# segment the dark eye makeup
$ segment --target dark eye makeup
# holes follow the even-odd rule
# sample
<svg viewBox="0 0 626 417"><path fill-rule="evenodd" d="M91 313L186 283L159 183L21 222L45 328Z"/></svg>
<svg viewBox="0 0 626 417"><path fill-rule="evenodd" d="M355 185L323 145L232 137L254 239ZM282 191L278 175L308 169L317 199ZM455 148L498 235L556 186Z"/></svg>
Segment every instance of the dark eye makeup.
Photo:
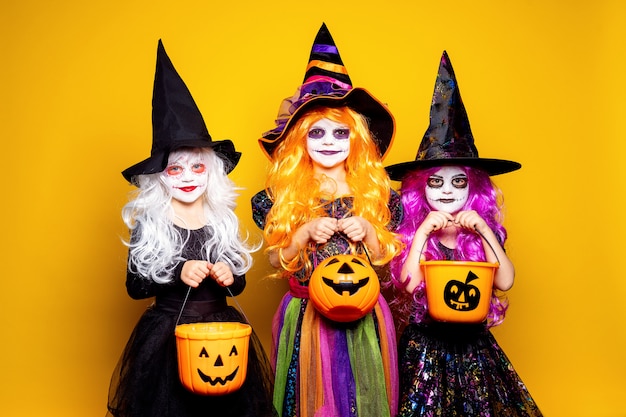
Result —
<svg viewBox="0 0 626 417"><path fill-rule="evenodd" d="M341 140L345 139L349 139L350 135L350 128L337 128L332 131L332 134L335 139ZM323 138L326 134L326 130L322 128L315 127L310 129L308 133L308 137L312 139L319 139Z"/></svg>

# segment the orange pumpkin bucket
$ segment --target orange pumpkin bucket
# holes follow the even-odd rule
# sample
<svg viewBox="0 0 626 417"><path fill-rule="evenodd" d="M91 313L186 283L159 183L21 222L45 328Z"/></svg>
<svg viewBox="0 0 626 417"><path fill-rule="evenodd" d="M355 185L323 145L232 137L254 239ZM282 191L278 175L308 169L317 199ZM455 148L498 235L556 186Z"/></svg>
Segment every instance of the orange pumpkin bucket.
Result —
<svg viewBox="0 0 626 417"><path fill-rule="evenodd" d="M248 324L236 322L209 322L176 325L175 331L178 359L179 377L185 388L194 393L202 395L224 395L238 390L245 380L247 372L249 341L252 329Z"/></svg>
<svg viewBox="0 0 626 417"><path fill-rule="evenodd" d="M489 312L494 277L499 264L486 262L452 261L420 261L424 273L429 314L434 320L450 322L476 323L484 320Z"/></svg>
<svg viewBox="0 0 626 417"><path fill-rule="evenodd" d="M380 285L378 277L368 260L356 255L343 254L333 256L326 259L315 268L309 281L309 297L315 308L324 316L334 321L341 322L350 322L360 319L371 311L377 302L380 291Z"/></svg>

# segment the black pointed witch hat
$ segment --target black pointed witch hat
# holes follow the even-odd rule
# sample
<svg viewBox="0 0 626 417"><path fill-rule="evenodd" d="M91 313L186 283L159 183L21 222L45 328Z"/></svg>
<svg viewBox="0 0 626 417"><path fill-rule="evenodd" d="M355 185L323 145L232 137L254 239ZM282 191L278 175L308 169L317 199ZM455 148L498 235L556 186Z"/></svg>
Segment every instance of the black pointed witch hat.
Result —
<svg viewBox="0 0 626 417"><path fill-rule="evenodd" d="M317 34L312 47L303 83L297 90L294 96L284 99L280 106L275 128L263 134L259 142L262 149L270 159L275 149L284 138L285 134L296 121L309 110L317 106L336 107L347 106L366 117L370 131L377 145L381 157L385 156L392 142L395 129L395 121L387 107L366 90L362 88L353 88L352 82L344 65L334 41L326 25L323 23Z"/></svg>
<svg viewBox="0 0 626 417"><path fill-rule="evenodd" d="M400 181L411 170L443 165L453 165L477 167L485 171L490 175L497 175L513 171L521 168L521 164L507 160L487 158L480 158L474 140L465 108L461 98L460 92L452 65L445 50L441 58L430 110L430 124L423 137L414 161L404 162L386 167L391 179Z"/></svg>
<svg viewBox="0 0 626 417"><path fill-rule="evenodd" d="M239 161L241 154L235 150L234 144L229 140L213 141L208 131L203 118L190 92L184 82L175 69L164 48L161 40L158 41L157 58L152 101L152 114L153 136L151 155L146 159L124 170L122 174L129 182L133 182L133 176L162 172L166 167L169 155L174 150L186 147L211 147L224 161L227 174L232 171Z"/></svg>

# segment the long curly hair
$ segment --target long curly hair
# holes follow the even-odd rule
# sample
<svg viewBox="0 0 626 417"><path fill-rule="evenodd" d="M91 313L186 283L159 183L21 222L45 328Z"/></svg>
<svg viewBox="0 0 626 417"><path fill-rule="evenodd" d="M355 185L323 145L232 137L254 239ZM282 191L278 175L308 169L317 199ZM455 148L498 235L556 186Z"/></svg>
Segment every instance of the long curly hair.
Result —
<svg viewBox="0 0 626 417"><path fill-rule="evenodd" d="M432 209L426 198L425 191L428 178L440 169L440 166L411 171L402 181L401 194L404 211L404 218L397 230L405 246L399 255L390 262L392 284L401 292L393 303L405 320L414 315L416 323L425 320L427 310L424 281L410 295L403 290L409 281L401 282L401 271L410 251L413 238L418 228ZM475 210L493 231L502 246L506 240L507 234L502 224L503 197L500 190L485 171L472 167L461 167L467 176L469 185L469 194L467 202L461 210ZM473 261L478 262L486 260L483 244L480 236L472 231L460 229L457 236L456 248L454 250L454 260ZM503 321L507 306L506 298L503 293L494 290L487 320L490 326L498 325ZM430 235L425 244L422 252L426 260L438 260L446 259L439 245L439 231Z"/></svg>
<svg viewBox="0 0 626 417"><path fill-rule="evenodd" d="M288 246L295 230L303 224L315 218L325 216L324 207L326 203L338 197L328 192L321 191L321 181L315 177L313 162L307 151L307 135L312 125L323 118L347 125L350 129L350 152L344 163L346 179L354 199L351 215L360 216L369 221L375 229L381 248L381 256L371 262L377 265L387 264L400 250L399 239L386 228L392 218L387 204L390 197L391 185L381 160L380 154L364 117L348 107L329 108L324 106L313 109L301 117L289 131L273 153L272 162L266 183L266 190L274 204L268 215L264 233L268 246L267 251L279 250ZM308 276L312 268L309 255L312 248L307 247L292 261L281 259L284 277L305 267Z"/></svg>
<svg viewBox="0 0 626 417"><path fill-rule="evenodd" d="M182 249L188 239L188 234L180 232L173 224L174 213L171 204L172 196L161 178L161 173L137 175L138 189L133 192L130 201L122 208L122 217L124 222L131 231L131 240L123 242L129 247L128 266L131 271L159 283L171 283L174 264L186 260L181 257ZM234 212L237 194L235 185L226 175L224 161L211 148L201 148L196 151L206 154L208 177L206 191L202 197L204 205L208 241L204 244L207 260L224 262L229 265L234 275L242 275L249 270L252 264L251 252L259 248L248 244L246 239L241 239L238 219Z"/></svg>

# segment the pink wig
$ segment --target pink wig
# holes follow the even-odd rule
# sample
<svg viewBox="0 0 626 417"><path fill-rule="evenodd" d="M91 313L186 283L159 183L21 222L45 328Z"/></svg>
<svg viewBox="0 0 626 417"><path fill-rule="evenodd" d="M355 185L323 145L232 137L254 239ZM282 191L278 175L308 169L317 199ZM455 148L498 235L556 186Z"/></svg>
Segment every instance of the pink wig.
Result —
<svg viewBox="0 0 626 417"><path fill-rule="evenodd" d="M431 210L425 195L425 191L428 178L441 168L437 166L411 172L402 180L401 193L404 210L404 218L397 231L405 245L403 250L391 263L391 278L394 285L401 290L407 284L400 282L400 272L411 248L410 246L417 229ZM469 189L469 197L462 210L474 210L482 217L493 231L502 246L506 240L506 231L502 224L502 197L500 191L491 180L487 173L477 168L469 167L461 167L468 177ZM454 260L475 261L486 261L481 236L463 228L457 235L457 245L454 251ZM416 322L423 321L427 311L424 283L421 283L410 296L401 296L395 303L399 310L400 316L405 318L414 313ZM494 291L488 317L489 326L494 326L502 323L507 308L506 299ZM438 244L438 233L431 233L422 252L427 260L440 260L445 258Z"/></svg>

